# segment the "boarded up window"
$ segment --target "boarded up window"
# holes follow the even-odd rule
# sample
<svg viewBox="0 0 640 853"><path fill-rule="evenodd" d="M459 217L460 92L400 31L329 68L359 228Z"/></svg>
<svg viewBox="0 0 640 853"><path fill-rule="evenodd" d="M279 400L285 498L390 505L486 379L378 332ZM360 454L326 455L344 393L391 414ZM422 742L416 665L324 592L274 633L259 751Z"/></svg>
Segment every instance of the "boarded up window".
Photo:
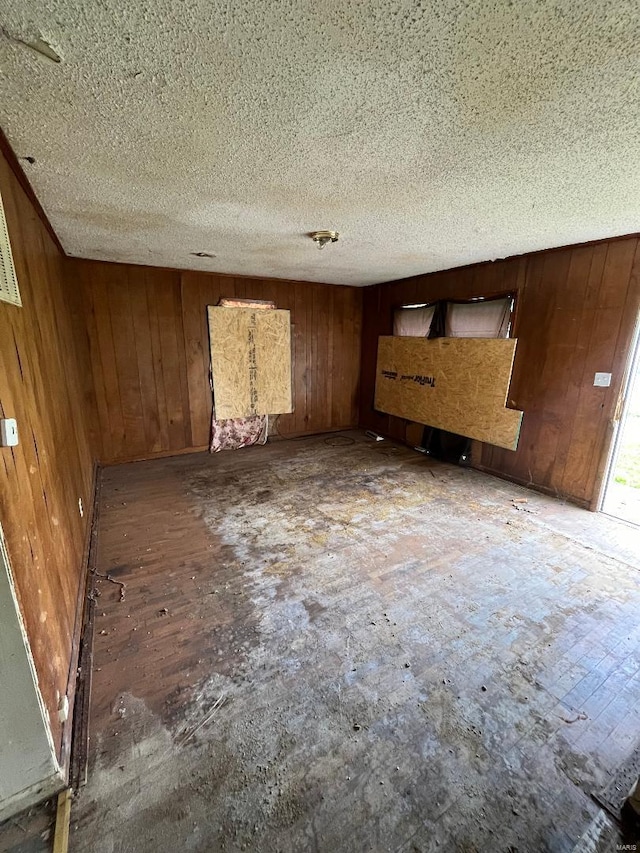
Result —
<svg viewBox="0 0 640 853"><path fill-rule="evenodd" d="M517 448L522 412L505 407L517 340L481 340L442 338L431 340L406 337L384 336L378 339L378 357L374 405L376 410L412 421L513 450Z"/></svg>
<svg viewBox="0 0 640 853"><path fill-rule="evenodd" d="M245 418L256 415L288 413L292 411L291 364L291 337L290 312L285 310L258 310L241 307L210 307L208 311L211 351L211 362L215 401L216 419Z"/></svg>

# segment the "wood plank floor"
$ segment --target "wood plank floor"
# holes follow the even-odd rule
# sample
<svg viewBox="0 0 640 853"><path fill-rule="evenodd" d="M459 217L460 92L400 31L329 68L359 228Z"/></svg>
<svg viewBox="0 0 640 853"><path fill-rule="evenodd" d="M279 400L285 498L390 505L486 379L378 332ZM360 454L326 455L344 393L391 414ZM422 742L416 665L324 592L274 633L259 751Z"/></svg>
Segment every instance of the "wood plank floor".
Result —
<svg viewBox="0 0 640 853"><path fill-rule="evenodd" d="M579 851L614 849L618 832L591 796L604 786L640 741L640 538L635 529L469 470L438 464L411 450L352 433L277 443L212 457L202 454L113 467L103 470L97 569L127 586L99 579L88 785L73 806L71 851L288 851Z"/></svg>

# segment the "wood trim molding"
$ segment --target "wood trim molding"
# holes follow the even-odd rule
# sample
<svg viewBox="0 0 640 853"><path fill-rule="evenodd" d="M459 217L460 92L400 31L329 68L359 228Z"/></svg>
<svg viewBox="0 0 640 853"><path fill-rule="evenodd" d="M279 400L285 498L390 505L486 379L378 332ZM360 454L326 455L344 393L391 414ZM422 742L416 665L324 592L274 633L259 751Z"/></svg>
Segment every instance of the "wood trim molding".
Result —
<svg viewBox="0 0 640 853"><path fill-rule="evenodd" d="M209 445L200 445L196 446L183 448L172 450L172 449L132 456L131 458L102 461L99 464L100 468L104 468L122 464L126 464L183 455L194 453L204 453L209 451Z"/></svg>
<svg viewBox="0 0 640 853"><path fill-rule="evenodd" d="M318 285L357 290L364 289L364 287L344 284L329 284L313 280L280 278L261 275L249 275L234 273L226 273L213 270L198 269L194 267L169 267L152 264L128 263L116 260L100 259L67 255L68 259L72 265L76 263L91 263L121 267L138 268L142 270L156 270L164 272L185 275L208 276L223 279L227 279L231 282L238 279L278 284L286 283L293 284L300 283L314 285ZM368 285L374 287L380 285Z"/></svg>
<svg viewBox="0 0 640 853"><path fill-rule="evenodd" d="M0 151L5 157L9 166L42 222L51 238L62 255L66 257L66 253L44 210L41 205L22 167L3 130L0 127Z"/></svg>
<svg viewBox="0 0 640 853"><path fill-rule="evenodd" d="M86 611L89 603L87 599L91 583L90 571L92 567L90 562L95 541L97 528L100 481L100 469L98 463L94 461L92 477L90 513L86 528L74 623L71 654L68 673L66 694L69 700L69 715L63 727L63 734L58 759L66 780L68 776L72 757L74 727L78 681L79 680L78 669L83 638L83 629Z"/></svg>

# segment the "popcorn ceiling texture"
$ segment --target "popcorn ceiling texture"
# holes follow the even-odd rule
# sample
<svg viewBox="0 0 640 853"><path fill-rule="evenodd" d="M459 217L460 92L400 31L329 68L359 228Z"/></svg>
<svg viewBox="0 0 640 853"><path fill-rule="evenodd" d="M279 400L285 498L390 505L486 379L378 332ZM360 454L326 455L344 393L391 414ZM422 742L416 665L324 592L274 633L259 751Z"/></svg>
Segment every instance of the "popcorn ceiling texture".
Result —
<svg viewBox="0 0 640 853"><path fill-rule="evenodd" d="M22 164L67 253L74 256L223 272L362 285L548 247L635 232L640 228L640 120L638 106L640 18L635 0L424 1L248 0L35 0L28 4L10 0L3 13L4 35L0 36L0 121L17 155L36 159ZM305 233L320 228L338 229L341 241L319 252ZM44 38L63 58L57 65L17 42ZM215 253L215 258L196 258L194 252Z"/></svg>

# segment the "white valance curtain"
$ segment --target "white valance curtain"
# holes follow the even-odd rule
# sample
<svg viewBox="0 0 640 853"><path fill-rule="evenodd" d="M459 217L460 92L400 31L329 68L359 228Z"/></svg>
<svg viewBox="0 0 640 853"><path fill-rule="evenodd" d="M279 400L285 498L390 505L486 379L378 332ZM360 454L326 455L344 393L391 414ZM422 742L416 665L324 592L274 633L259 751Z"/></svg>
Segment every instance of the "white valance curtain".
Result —
<svg viewBox="0 0 640 853"><path fill-rule="evenodd" d="M394 316L394 321L393 334L397 336L407 336L426 337L428 336L435 310L435 306L409 308L400 308L395 311Z"/></svg>
<svg viewBox="0 0 640 853"><path fill-rule="evenodd" d="M486 338L506 338L508 334L511 311L511 298L463 303L447 303L447 308L445 325L447 337Z"/></svg>

